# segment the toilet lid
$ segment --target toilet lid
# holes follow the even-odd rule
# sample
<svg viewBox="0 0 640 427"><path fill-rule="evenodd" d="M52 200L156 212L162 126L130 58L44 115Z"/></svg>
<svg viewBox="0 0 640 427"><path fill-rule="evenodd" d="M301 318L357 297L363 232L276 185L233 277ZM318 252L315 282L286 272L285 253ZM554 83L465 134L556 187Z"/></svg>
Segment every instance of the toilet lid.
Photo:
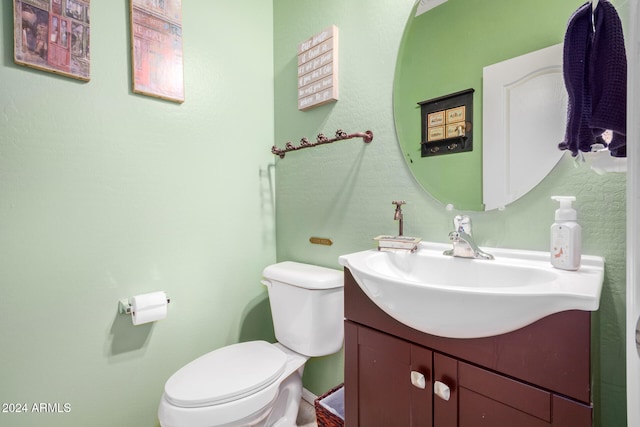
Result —
<svg viewBox="0 0 640 427"><path fill-rule="evenodd" d="M168 401L176 406L187 407L195 407L208 406L232 401L254 393L266 387L272 383L283 373L287 358L284 352L272 344L264 341L251 341L227 346L208 353L191 362L172 375L165 385L165 394Z"/></svg>

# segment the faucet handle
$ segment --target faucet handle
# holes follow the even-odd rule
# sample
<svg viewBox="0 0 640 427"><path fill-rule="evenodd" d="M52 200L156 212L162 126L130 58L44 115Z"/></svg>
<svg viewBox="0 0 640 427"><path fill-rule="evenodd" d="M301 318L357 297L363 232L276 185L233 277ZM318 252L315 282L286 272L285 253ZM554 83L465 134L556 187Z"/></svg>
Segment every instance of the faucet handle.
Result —
<svg viewBox="0 0 640 427"><path fill-rule="evenodd" d="M405 205L406 203L406 201L402 200L395 200L391 202L393 203L392 204L396 205L396 207L400 207L401 205Z"/></svg>
<svg viewBox="0 0 640 427"><path fill-rule="evenodd" d="M453 220L455 231L460 232L464 232L471 237L472 231L471 218L466 215L456 215Z"/></svg>

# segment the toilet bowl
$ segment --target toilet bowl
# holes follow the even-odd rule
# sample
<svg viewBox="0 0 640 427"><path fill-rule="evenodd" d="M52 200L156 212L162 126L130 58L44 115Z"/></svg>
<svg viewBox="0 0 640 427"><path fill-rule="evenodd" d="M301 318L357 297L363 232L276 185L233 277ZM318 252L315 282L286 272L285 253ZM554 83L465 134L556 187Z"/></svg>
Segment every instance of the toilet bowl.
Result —
<svg viewBox="0 0 640 427"><path fill-rule="evenodd" d="M277 343L253 341L230 345L205 354L179 369L166 383L158 412L161 427L294 427L302 392L302 375L306 361L311 357L327 355L339 351L343 341L343 275L341 271L293 262L285 262L268 266L263 272L264 282L268 289Z"/></svg>
<svg viewBox="0 0 640 427"><path fill-rule="evenodd" d="M300 398L302 389L301 377L303 368L308 357L296 353L279 344L271 344L264 341L252 341L226 347L204 355L190 363L174 374L166 383L159 410L159 417L162 427L259 426L268 426L267 421L274 411L277 401L294 394ZM291 426L295 426L295 413L292 422Z"/></svg>

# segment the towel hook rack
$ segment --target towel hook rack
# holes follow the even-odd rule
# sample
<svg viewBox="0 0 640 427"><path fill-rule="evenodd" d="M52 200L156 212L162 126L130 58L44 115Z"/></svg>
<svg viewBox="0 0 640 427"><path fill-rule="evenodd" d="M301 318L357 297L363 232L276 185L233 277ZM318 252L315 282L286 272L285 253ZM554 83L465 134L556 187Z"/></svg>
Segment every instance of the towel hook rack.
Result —
<svg viewBox="0 0 640 427"><path fill-rule="evenodd" d="M274 145L271 150L274 155L278 155L281 159L285 157L285 153L301 149L313 147L320 145L332 143L338 141L356 138L362 138L365 143L370 143L373 139L373 132L369 130L362 132L348 134L339 128L336 132L335 137L331 139L327 138L324 134L320 133L317 137L315 142L311 142L304 136L300 141L300 145L294 146L291 142L287 142L284 149L280 149Z"/></svg>

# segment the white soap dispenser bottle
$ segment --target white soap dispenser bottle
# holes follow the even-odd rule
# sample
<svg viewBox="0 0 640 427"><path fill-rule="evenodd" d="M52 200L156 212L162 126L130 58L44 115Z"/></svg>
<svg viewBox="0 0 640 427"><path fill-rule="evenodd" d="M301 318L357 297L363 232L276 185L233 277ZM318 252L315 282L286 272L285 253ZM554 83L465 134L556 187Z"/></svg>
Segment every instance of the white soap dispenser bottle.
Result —
<svg viewBox="0 0 640 427"><path fill-rule="evenodd" d="M580 267L581 255L581 227L577 222L577 215L576 210L572 208L572 202L577 199L572 196L552 196L551 198L560 203L560 208L555 211L555 222L551 227L551 238L550 243L551 263L554 267L566 270L576 270Z"/></svg>

